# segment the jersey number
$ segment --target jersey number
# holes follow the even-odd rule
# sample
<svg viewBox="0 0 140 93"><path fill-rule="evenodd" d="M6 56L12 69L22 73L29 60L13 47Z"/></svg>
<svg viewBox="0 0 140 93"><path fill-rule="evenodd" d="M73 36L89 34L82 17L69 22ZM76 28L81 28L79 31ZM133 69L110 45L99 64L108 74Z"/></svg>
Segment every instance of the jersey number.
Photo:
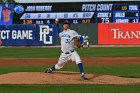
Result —
<svg viewBox="0 0 140 93"><path fill-rule="evenodd" d="M70 44L68 43L70 43L70 39L66 39L66 43Z"/></svg>

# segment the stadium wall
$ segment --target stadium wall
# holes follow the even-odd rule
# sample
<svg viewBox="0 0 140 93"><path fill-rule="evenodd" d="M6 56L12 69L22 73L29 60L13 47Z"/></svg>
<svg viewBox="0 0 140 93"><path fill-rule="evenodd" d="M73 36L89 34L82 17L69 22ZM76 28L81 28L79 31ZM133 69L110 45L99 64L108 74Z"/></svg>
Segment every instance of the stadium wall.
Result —
<svg viewBox="0 0 140 93"><path fill-rule="evenodd" d="M77 31L80 35L85 35L85 34L89 36L90 44L93 45L133 45L139 45L140 43L140 23L119 23L121 24L114 23L108 24L104 24L98 23L100 24L73 24L71 25L71 29L73 29ZM62 29L62 24L58 25L54 24L50 24L48 25L10 25L4 26L6 25L0 25L0 36L2 40L2 46L51 46L60 45L60 41L58 35L59 33Z"/></svg>

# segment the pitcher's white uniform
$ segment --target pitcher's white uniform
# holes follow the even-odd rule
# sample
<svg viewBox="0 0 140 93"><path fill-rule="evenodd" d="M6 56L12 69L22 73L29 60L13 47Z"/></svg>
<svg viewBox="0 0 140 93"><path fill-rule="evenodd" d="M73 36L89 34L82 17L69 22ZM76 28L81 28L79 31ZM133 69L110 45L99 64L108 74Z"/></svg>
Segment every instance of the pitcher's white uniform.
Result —
<svg viewBox="0 0 140 93"><path fill-rule="evenodd" d="M59 36L61 40L61 50L62 52L59 58L58 62L55 66L56 69L58 69L62 68L65 64L69 60L75 61L77 65L78 64L82 62L81 61L80 57L76 51L75 52L75 48L73 38L75 37L79 38L80 34L79 36L77 32L73 30L68 29L66 30L62 30L64 31L60 33Z"/></svg>
<svg viewBox="0 0 140 93"><path fill-rule="evenodd" d="M58 63L46 69L45 69L44 73L50 73L55 70L57 69L61 69L68 61L69 60L75 61L78 67L81 74L81 78L84 80L88 80L88 79L85 75L83 65L81 61L80 57L76 51L75 50L75 46L77 46L78 48L82 45L76 45L81 43L78 41L75 41L79 39L80 41L80 39L81 35L78 35L78 33L76 31L68 29L70 26L70 24L68 23L64 23L63 26L64 29L63 32L60 33L59 36L61 40L61 50L62 52L59 58ZM79 38L77 39L75 38ZM75 42L75 45L74 44Z"/></svg>

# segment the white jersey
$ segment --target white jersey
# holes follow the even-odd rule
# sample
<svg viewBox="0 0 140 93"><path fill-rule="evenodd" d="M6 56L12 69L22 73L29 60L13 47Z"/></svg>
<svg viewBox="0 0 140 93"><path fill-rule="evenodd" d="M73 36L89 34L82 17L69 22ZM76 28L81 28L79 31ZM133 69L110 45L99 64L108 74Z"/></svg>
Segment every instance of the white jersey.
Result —
<svg viewBox="0 0 140 93"><path fill-rule="evenodd" d="M77 32L73 30L67 29L68 30L63 30L63 32L59 33L59 36L61 40L61 50L64 52L70 52L70 51L75 49L73 38L75 37L79 37L78 33Z"/></svg>

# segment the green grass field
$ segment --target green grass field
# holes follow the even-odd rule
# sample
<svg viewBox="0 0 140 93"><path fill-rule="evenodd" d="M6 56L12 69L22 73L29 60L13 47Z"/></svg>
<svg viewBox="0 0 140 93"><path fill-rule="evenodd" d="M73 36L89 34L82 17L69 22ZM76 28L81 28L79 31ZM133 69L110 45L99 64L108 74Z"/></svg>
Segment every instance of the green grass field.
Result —
<svg viewBox="0 0 140 93"><path fill-rule="evenodd" d="M50 85L46 84L48 85L0 85L0 93L139 93L140 84L134 85L102 85L104 84L100 85L78 85L80 84L74 85L57 85L59 84L55 85Z"/></svg>
<svg viewBox="0 0 140 93"><path fill-rule="evenodd" d="M60 54L60 48L0 48L0 58L51 58L55 57L55 58L57 57L58 58ZM77 49L77 50L81 57L115 57L120 56L118 57L123 56L121 57L128 56L140 56L140 47L136 47L136 48L133 47L129 48L131 47L118 48L110 47L102 48L98 47L100 48L91 48L89 49L85 48L81 49Z"/></svg>
<svg viewBox="0 0 140 93"><path fill-rule="evenodd" d="M82 85L78 84L74 85L72 84L62 85L64 84L58 85L60 84L53 85L49 84L41 85L40 84L36 85L19 85L13 84L15 85L5 84L0 84L0 93L139 93L140 89L140 84L120 85L106 85L102 84L96 85L87 85L89 84ZM58 58L60 54L60 48L0 48L0 58L54 58L52 57ZM92 65L94 66L85 66L85 70L87 73L102 74L114 75L124 77L136 78L140 78L140 65L131 65L103 66L98 66ZM140 57L140 48L136 47L138 48L131 47L133 48L97 48L85 49L87 48L81 49L77 49L77 50L81 57L115 57L122 56L120 57L130 56L128 57L135 56ZM0 74L4 74L14 72L42 72L46 66L0 66ZM71 71L78 71L78 70L77 66L66 66L60 70Z"/></svg>

